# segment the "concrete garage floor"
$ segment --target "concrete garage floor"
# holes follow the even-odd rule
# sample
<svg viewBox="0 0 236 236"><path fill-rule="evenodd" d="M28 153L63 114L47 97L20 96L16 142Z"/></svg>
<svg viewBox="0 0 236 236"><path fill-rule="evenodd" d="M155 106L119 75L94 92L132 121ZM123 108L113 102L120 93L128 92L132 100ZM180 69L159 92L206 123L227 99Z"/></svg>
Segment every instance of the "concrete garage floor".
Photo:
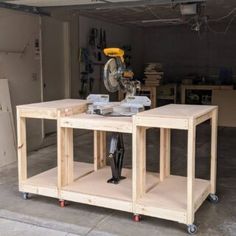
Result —
<svg viewBox="0 0 236 236"><path fill-rule="evenodd" d="M151 235L154 236L173 235L177 236L186 235L186 226L178 223L144 216L142 221L138 223L132 221L132 215L128 213L102 208L73 203L64 208L60 208L56 199L33 195L30 200L23 200L21 195L18 191L17 180L17 166L16 163L0 169L0 236L23 235L57 235L70 236L74 235L101 236L117 235L128 236L134 235L143 236ZM218 163L218 175L217 190L220 201L217 205L212 204L207 201L202 205L196 215L195 223L199 226L198 231L198 235L217 236L236 236L236 148L236 129L230 128L219 128ZM209 174L210 130L208 124L202 124L197 131L197 157L196 176L208 178ZM172 157L171 164L173 174L186 175L186 149L187 133L184 131L175 131L172 132ZM29 154L29 161L28 166L30 175L34 175L55 166L56 164L56 146L54 145L36 151ZM81 135L76 134L75 147L75 159L92 162L92 133L79 134ZM148 133L148 157L147 166L149 170L158 170L159 160L158 161L159 149L158 145L159 139L159 130L150 130ZM126 153L125 164L126 168L131 166L131 136L127 135L125 139Z"/></svg>

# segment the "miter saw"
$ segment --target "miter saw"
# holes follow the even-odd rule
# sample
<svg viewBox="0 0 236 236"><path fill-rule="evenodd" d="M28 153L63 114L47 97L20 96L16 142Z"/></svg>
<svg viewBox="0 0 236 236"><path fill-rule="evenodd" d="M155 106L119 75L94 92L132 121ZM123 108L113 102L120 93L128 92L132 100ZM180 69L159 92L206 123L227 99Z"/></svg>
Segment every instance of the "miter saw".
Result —
<svg viewBox="0 0 236 236"><path fill-rule="evenodd" d="M122 91L126 94L125 99L119 103L109 102L109 95L99 94L90 94L87 98L90 104L89 106L88 113L93 114L97 114L105 116L131 116L145 109L145 107L151 107L151 102L149 98L145 96L135 96L137 90L141 90L140 82L134 79L134 73L130 70L126 68L124 60L124 50L117 48L104 48L104 54L109 57L111 57L105 65L103 78L106 89L111 93ZM112 171L112 178L106 182L110 183L118 184L120 180L124 179L121 174L123 164L124 150L123 136L119 133L114 133L111 138L109 154L108 159L110 163Z"/></svg>
<svg viewBox="0 0 236 236"><path fill-rule="evenodd" d="M104 71L104 82L106 89L110 92L116 92L120 90L121 90L126 93L126 96L134 96L136 92L136 89L140 89L140 82L136 80L133 80L134 73L130 70L126 68L124 61L124 51L118 48L106 48L108 49L104 49L104 54L112 58L108 60L109 61L105 64Z"/></svg>
<svg viewBox="0 0 236 236"><path fill-rule="evenodd" d="M92 94L87 97L87 100L92 104L89 108L89 113L95 113L103 115L124 116L131 116L139 112L144 110L144 108L150 106L151 102L149 98L145 96L135 96L137 90L141 89L140 81L134 79L134 73L130 70L126 68L124 60L124 50L117 48L108 48L104 50L104 54L111 57L105 65L104 68L104 75L103 73L104 84L108 92L112 93L120 91L124 92L126 95L124 100L119 103L109 103L109 95L99 94Z"/></svg>

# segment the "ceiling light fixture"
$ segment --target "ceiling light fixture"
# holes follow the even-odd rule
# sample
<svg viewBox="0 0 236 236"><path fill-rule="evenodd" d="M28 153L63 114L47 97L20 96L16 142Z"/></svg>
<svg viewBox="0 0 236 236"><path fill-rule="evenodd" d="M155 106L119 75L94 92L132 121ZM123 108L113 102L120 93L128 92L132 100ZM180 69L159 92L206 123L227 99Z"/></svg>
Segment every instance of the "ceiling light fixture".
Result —
<svg viewBox="0 0 236 236"><path fill-rule="evenodd" d="M171 23L175 22L182 23L182 20L179 18L174 18L170 19L156 19L146 20L142 20L141 23Z"/></svg>
<svg viewBox="0 0 236 236"><path fill-rule="evenodd" d="M197 3L193 3L195 4L181 4L180 6L180 10L182 15L196 15L197 13Z"/></svg>

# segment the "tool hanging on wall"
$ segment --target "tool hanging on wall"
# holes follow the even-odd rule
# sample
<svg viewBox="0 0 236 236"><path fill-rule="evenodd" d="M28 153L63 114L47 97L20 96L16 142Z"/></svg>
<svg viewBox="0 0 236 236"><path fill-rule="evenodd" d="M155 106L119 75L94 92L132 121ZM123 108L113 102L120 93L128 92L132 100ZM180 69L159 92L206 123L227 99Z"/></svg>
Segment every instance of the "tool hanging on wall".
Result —
<svg viewBox="0 0 236 236"><path fill-rule="evenodd" d="M106 36L106 32L107 31L103 30L102 41L102 49L105 49L107 46Z"/></svg>
<svg viewBox="0 0 236 236"><path fill-rule="evenodd" d="M99 38L97 46L97 49L102 50L102 39L103 33L102 28L100 28L99 33Z"/></svg>
<svg viewBox="0 0 236 236"><path fill-rule="evenodd" d="M84 48L81 48L80 51L80 63L84 65L84 71L81 72L81 87L79 91L79 93L80 97L84 99L85 98L91 93L93 89L94 79L91 75L94 71L93 66L93 64L89 57L89 53L88 49Z"/></svg>
<svg viewBox="0 0 236 236"><path fill-rule="evenodd" d="M106 31L101 28L100 31L100 40L99 38L100 42L99 49L101 49L101 51L99 51L97 55L97 59L98 61L102 61L102 50L106 48L106 43L107 45L106 40Z"/></svg>
<svg viewBox="0 0 236 236"><path fill-rule="evenodd" d="M102 53L99 51L97 54L97 59L99 62L102 61Z"/></svg>
<svg viewBox="0 0 236 236"><path fill-rule="evenodd" d="M95 48L97 44L98 34L98 29L94 28L91 28L89 35L89 46L90 46L94 48Z"/></svg>
<svg viewBox="0 0 236 236"><path fill-rule="evenodd" d="M90 77L88 73L86 72L82 72L81 75L82 75L81 78L81 88L79 92L79 93L81 97L81 98L85 99L92 90L93 90L94 78Z"/></svg>

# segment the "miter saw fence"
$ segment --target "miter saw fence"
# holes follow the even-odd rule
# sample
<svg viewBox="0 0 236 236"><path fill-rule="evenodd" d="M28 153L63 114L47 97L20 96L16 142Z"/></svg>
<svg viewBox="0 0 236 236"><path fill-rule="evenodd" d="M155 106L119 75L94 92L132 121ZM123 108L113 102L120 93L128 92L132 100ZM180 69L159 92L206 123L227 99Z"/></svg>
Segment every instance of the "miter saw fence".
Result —
<svg viewBox="0 0 236 236"><path fill-rule="evenodd" d="M151 102L149 98L145 96L135 96L137 90L140 90L140 82L133 79L134 75L132 71L126 68L124 61L124 51L118 48L109 48L104 50L105 55L113 58L109 59L104 68L104 84L107 90L112 93L122 90L126 95L124 100L120 102L109 102L109 95L99 94L93 94L88 96L87 99L89 103L88 113L93 114L97 114L105 116L131 116L145 109L145 107L151 107ZM123 135L119 133L114 133L111 139L108 160L111 166L112 174L112 178L106 182L111 183L118 184L120 180L124 179L121 174L122 170L124 154L125 150L124 148Z"/></svg>
<svg viewBox="0 0 236 236"><path fill-rule="evenodd" d="M151 103L150 99L146 97L138 96L132 96L126 97L123 101L119 102L110 102L109 95L103 94L92 94L87 97L87 101L89 102L88 110L87 113L92 114L96 114L106 116L131 116L137 113L145 110L145 107L150 107Z"/></svg>

